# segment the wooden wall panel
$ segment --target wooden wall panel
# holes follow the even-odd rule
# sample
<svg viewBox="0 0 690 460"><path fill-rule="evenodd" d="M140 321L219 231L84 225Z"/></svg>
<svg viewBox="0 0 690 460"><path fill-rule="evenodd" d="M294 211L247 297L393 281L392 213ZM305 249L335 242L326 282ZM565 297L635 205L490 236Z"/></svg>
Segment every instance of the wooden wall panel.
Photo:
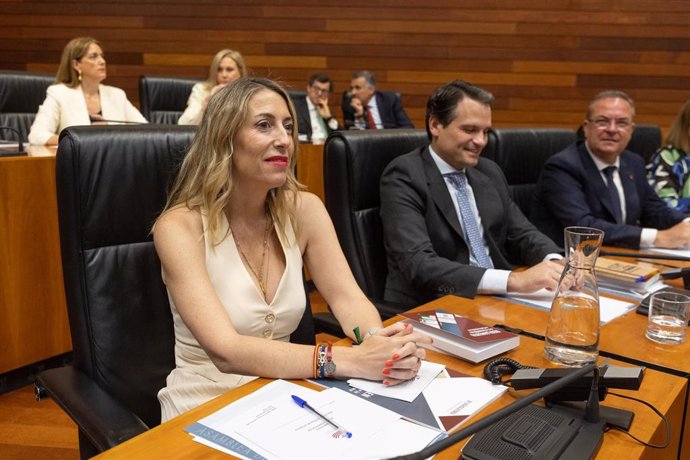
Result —
<svg viewBox="0 0 690 460"><path fill-rule="evenodd" d="M348 88L351 72L364 67L375 72L381 89L400 91L410 115L417 127L423 127L424 105L431 90L453 78L464 78L486 87L495 94L494 121L495 126L528 126L533 125L573 127L581 122L587 101L600 90L618 88L628 91L638 104L638 121L659 124L666 129L684 101L690 97L690 2L683 0L621 0L606 3L595 0L485 0L479 3L454 0L349 0L345 6L319 0L190 0L62 1L0 0L0 68L55 72L62 47L72 36L93 35L104 43L108 60L108 83L122 87L133 101L138 102L137 81L140 74L175 75L204 79L212 54L227 46L241 51L254 75L273 77L294 88L304 88L306 78L315 71L328 71L336 83L332 109L339 115L340 93Z"/></svg>

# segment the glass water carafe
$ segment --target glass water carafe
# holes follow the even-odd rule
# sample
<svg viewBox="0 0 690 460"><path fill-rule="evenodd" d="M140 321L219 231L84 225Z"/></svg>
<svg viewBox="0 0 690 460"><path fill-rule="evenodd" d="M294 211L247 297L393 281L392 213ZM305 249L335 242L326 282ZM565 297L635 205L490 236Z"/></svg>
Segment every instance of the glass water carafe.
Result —
<svg viewBox="0 0 690 460"><path fill-rule="evenodd" d="M545 338L545 354L548 359L558 364L569 366L582 366L596 361L598 354L600 327L599 299L597 282L594 267L603 239L604 231L585 227L569 227L564 230L564 243L567 260L551 308Z"/></svg>

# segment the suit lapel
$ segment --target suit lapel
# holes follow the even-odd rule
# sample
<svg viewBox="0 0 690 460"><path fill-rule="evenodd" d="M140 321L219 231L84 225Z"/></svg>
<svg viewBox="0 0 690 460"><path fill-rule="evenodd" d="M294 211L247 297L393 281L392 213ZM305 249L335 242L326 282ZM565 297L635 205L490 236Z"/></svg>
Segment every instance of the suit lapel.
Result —
<svg viewBox="0 0 690 460"><path fill-rule="evenodd" d="M601 172L597 168L590 156L583 141L578 147L578 152L584 168L585 179L588 183L587 185L592 188L598 198L609 213L612 221L616 222L614 207L610 199L609 191L606 184L601 176Z"/></svg>
<svg viewBox="0 0 690 460"><path fill-rule="evenodd" d="M464 243L464 236L457 216L457 212L450 196L445 180L431 157L428 147L422 149L422 157L424 170L428 183L433 201L439 209L441 213L448 223L454 230Z"/></svg>
<svg viewBox="0 0 690 460"><path fill-rule="evenodd" d="M639 198L634 180L634 174L628 163L622 154L620 157L620 170L619 172L625 198L626 218L626 223L633 225L637 225L638 216L640 213L640 207Z"/></svg>

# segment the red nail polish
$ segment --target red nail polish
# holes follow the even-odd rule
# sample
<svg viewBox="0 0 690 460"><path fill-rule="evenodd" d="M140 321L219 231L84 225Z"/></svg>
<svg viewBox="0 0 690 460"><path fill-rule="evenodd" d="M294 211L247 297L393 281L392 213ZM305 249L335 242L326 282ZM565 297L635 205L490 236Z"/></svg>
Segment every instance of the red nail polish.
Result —
<svg viewBox="0 0 690 460"><path fill-rule="evenodd" d="M384 386L389 386L390 384L390 382L386 380L383 381Z"/></svg>
<svg viewBox="0 0 690 460"><path fill-rule="evenodd" d="M389 375L391 370L388 368L384 368L382 372L385 375Z"/></svg>
<svg viewBox="0 0 690 460"><path fill-rule="evenodd" d="M401 357L397 354L395 354L392 356L392 360L395 361L399 359Z"/></svg>
<svg viewBox="0 0 690 460"><path fill-rule="evenodd" d="M393 365L393 361L391 360L389 360L385 362L385 367L392 367Z"/></svg>

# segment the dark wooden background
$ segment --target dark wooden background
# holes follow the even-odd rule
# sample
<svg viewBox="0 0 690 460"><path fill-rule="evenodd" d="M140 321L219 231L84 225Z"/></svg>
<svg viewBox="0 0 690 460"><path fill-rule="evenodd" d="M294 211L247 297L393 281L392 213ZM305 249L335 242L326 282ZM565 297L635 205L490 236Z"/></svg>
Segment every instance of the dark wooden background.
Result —
<svg viewBox="0 0 690 460"><path fill-rule="evenodd" d="M423 128L424 104L433 87L460 77L490 89L496 96L494 126L552 126L575 127L583 120L586 101L600 90L613 88L627 91L638 102L638 123L655 123L666 129L684 101L690 97L690 0L382 0L351 0L343 3L324 0L150 0L34 1L0 0L0 68L55 72L63 46L72 36L91 35L103 42L108 59L108 84L123 87L134 102L138 101L137 78L143 74L172 75L204 78L213 53L226 46L241 51L254 75L274 77L295 88L304 88L307 76L316 71L327 71L334 78L336 93L331 104L338 108L341 91L346 90L352 70L364 68L375 72L381 89L399 91L415 125Z"/></svg>

